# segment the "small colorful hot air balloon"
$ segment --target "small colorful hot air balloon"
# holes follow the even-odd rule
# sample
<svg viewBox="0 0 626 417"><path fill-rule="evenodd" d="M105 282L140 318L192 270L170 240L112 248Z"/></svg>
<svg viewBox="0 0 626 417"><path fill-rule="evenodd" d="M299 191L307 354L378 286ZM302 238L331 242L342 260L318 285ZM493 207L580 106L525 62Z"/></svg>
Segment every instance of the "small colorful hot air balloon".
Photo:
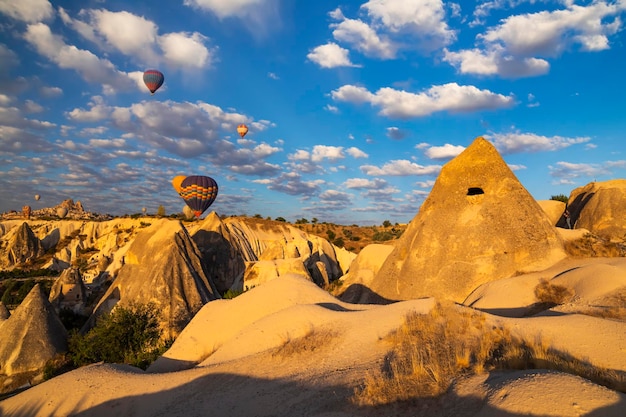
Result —
<svg viewBox="0 0 626 417"><path fill-rule="evenodd" d="M248 131L248 127L244 124L240 124L237 128L237 131L241 137L242 139L246 135Z"/></svg>
<svg viewBox="0 0 626 417"><path fill-rule="evenodd" d="M216 182L213 178L206 176L188 176L182 181L179 194L188 206L193 210L196 217L199 218L204 211L213 203L216 198L218 191L218 186Z"/></svg>
<svg viewBox="0 0 626 417"><path fill-rule="evenodd" d="M37 193L34 197L34 198L36 201L40 200L40 195L38 194Z"/></svg>
<svg viewBox="0 0 626 417"><path fill-rule="evenodd" d="M164 81L164 75L160 71L156 70L146 70L143 75L143 81L150 91L152 95L160 88Z"/></svg>

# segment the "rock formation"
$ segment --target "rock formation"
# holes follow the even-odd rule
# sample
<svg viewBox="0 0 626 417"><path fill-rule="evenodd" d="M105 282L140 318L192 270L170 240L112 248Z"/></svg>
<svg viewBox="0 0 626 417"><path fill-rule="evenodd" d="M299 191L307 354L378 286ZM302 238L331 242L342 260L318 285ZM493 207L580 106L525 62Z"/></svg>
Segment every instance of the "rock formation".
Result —
<svg viewBox="0 0 626 417"><path fill-rule="evenodd" d="M202 263L200 252L181 222L162 219L153 221L152 225L142 230L136 237L125 254L122 266L118 273L117 277L97 305L84 330L93 325L97 316L103 313L111 311L116 304L127 306L137 303L143 304L154 303L161 315L161 324L165 337L175 337L204 304L219 297L213 282L207 275Z"/></svg>
<svg viewBox="0 0 626 417"><path fill-rule="evenodd" d="M556 225L563 215L566 205L564 202L556 200L541 200L537 201L539 205L546 214L550 220L552 225Z"/></svg>
<svg viewBox="0 0 626 417"><path fill-rule="evenodd" d="M2 301L0 301L0 322L7 320L10 316L10 312L9 311Z"/></svg>
<svg viewBox="0 0 626 417"><path fill-rule="evenodd" d="M461 303L476 287L486 282L510 276L517 273L541 270L566 257L561 239L547 216L509 168L492 144L482 138L477 138L469 147L443 167L430 194L399 240L374 279L370 289L386 299L399 300L431 296L451 299Z"/></svg>
<svg viewBox="0 0 626 417"><path fill-rule="evenodd" d="M0 374L8 376L21 373L41 370L47 361L56 355L67 350L67 332L52 306L48 301L39 284L36 284L19 306L8 319L3 322L0 328Z"/></svg>
<svg viewBox="0 0 626 417"><path fill-rule="evenodd" d="M38 257L43 255L45 251L40 241L35 235L29 226L27 222L23 222L12 235L7 234L6 239L7 245L0 255L0 268L9 268L34 260Z"/></svg>
<svg viewBox="0 0 626 417"><path fill-rule="evenodd" d="M284 223L264 220L231 218L221 219L212 211L195 231L190 231L202 254L209 276L213 277L216 286L221 293L229 289L241 291L276 277L282 272L298 273L314 281L320 286L340 277L348 268L355 255L334 246L321 237L310 235L299 229ZM295 263L291 259L299 259ZM302 265L296 265L299 261Z"/></svg>
<svg viewBox="0 0 626 417"><path fill-rule="evenodd" d="M357 304L362 303L370 303L385 304L388 300L378 297L369 290L374 278L389 255L394 249L394 245L384 244L370 244L364 248L353 261L347 274L341 277L341 286L333 293L343 301Z"/></svg>
<svg viewBox="0 0 626 417"><path fill-rule="evenodd" d="M60 277L53 284L49 297L50 302L58 312L63 309L69 309L78 314L82 313L85 306L87 295L87 290L80 272L78 268L68 268L62 272Z"/></svg>
<svg viewBox="0 0 626 417"><path fill-rule="evenodd" d="M572 228L584 228L597 235L611 240L622 241L626 239L626 224L624 220L626 216L626 179L616 179L603 182L592 182L583 187L576 188L571 192L568 203L568 208L570 213ZM557 223L558 227L566 227L565 217L561 217Z"/></svg>

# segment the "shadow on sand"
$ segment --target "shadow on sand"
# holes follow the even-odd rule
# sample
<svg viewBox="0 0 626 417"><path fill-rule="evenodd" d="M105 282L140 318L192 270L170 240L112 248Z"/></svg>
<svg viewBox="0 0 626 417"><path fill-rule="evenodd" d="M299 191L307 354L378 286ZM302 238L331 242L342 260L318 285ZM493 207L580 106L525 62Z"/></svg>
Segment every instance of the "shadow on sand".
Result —
<svg viewBox="0 0 626 417"><path fill-rule="evenodd" d="M38 400L21 403L17 410L10 410L4 402L0 402L0 415L18 417L69 415L78 417L121 416L244 416L324 416L328 417L367 416L373 417L392 416L518 417L529 415L513 413L488 404L485 397L474 394L462 396L452 391L436 399L420 399L381 406L358 406L352 403L353 384L340 385L323 383L326 376L316 377L311 381L299 382L281 379L260 379L231 374L218 373L195 377L191 375L189 382L171 389L147 394L125 396L94 405L83 411L79 411L85 402L92 402L97 396L97 390L110 391L112 386L100 387L97 381L84 381L83 387L77 390L74 397L61 398L47 396L50 390L38 392ZM620 402L579 415L591 417L621 416L626 406L625 396L621 395ZM155 382L151 377L146 375L145 383L149 385ZM67 406L64 402L75 404L74 410L66 410ZM18 396L11 401L20 401ZM531 414L538 417L542 414ZM564 415L572 415L570 411ZM118 365L104 365L114 367Z"/></svg>

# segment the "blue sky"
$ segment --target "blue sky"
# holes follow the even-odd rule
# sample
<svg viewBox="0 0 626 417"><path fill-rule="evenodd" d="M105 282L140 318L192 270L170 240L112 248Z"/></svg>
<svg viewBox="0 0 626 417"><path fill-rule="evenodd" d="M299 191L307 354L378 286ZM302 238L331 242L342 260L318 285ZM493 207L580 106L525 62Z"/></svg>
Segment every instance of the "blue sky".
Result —
<svg viewBox="0 0 626 417"><path fill-rule="evenodd" d="M184 204L169 182L176 175L211 175L221 189L211 208L221 215L246 214L364 225L411 221L429 192L442 166L481 135L493 143L528 191L540 201L595 181L626 177L626 49L624 31L626 1L529 1L443 2L436 0L305 1L285 0L70 1L0 0L0 213L30 204L34 209L53 206L68 198L81 201L87 210L117 215L165 206L167 214L181 211ZM140 78L144 70L155 68L165 73L165 84L152 97ZM249 125L249 134L241 140L235 129L240 122Z"/></svg>

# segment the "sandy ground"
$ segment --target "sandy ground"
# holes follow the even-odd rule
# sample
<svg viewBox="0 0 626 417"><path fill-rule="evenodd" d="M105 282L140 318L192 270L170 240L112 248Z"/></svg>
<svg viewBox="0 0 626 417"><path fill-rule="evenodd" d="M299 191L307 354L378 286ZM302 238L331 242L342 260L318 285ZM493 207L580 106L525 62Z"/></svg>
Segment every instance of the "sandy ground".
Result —
<svg viewBox="0 0 626 417"><path fill-rule="evenodd" d="M460 380L452 390L441 398L377 407L357 407L350 398L368 372L381 367L390 347L383 337L400 325L409 311L428 312L435 302L431 299L412 300L384 306L344 304L303 278L282 277L249 291L234 299L208 303L196 316L165 355L146 372L128 366L99 364L81 368L38 385L0 403L0 416L207 416L377 416L410 415L439 416L626 416L626 395L608 389L576 376L542 370L494 372ZM524 337L540 337L556 348L600 366L626 372L626 323L554 310L532 317L488 315L489 320L501 321ZM593 302L624 286L626 263L599 260L590 265L581 260L559 266L543 275L576 288L574 303ZM519 312L528 306L528 296L542 275L514 277L509 282L482 288L474 294L473 305L490 312ZM282 353L280 348L303 336L311 343L296 353ZM602 275L602 292L595 285L583 285L584 277L566 277L565 271L573 271L590 279Z"/></svg>

